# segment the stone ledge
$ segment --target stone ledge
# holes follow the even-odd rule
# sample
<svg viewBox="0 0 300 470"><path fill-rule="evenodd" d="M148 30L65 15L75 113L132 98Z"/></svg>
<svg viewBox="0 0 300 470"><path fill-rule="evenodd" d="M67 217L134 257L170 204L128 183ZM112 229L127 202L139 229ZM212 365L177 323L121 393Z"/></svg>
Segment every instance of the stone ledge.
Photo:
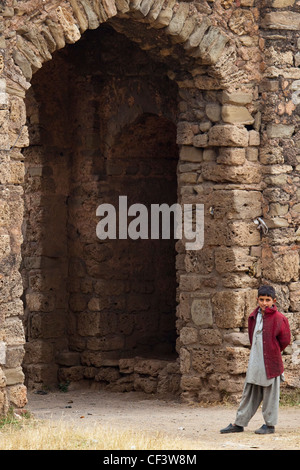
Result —
<svg viewBox="0 0 300 470"><path fill-rule="evenodd" d="M269 29L290 30L299 31L300 27L300 14L295 12L289 11L280 11L274 12L267 13L262 22L263 27Z"/></svg>

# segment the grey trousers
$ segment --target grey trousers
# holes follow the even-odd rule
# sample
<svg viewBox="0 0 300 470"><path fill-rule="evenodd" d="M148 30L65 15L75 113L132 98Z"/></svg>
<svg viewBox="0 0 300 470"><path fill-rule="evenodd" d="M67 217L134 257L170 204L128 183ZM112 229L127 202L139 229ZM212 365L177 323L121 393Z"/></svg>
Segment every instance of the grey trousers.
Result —
<svg viewBox="0 0 300 470"><path fill-rule="evenodd" d="M239 426L246 427L261 403L263 401L262 412L265 423L269 426L274 426L277 424L280 392L280 377L276 377L272 385L265 387L249 383L245 383L245 384L241 400L236 416L235 424Z"/></svg>

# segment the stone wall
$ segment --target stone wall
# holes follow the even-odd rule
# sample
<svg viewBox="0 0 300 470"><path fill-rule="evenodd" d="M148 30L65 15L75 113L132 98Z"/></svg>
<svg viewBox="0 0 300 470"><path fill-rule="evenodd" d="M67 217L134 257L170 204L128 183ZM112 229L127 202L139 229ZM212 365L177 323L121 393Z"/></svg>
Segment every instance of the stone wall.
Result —
<svg viewBox="0 0 300 470"><path fill-rule="evenodd" d="M112 1L71 0L63 2L32 0L21 2L6 0L1 5L0 70L0 264L0 359L1 363L0 410L5 412L9 405L22 406L26 403L25 371L28 386L53 384L53 380L86 379L112 384L123 381L135 389L162 390L161 377L171 377L169 390L179 389L184 400L217 400L226 394L236 398L241 392L249 351L246 328L248 315L255 306L258 285L262 282L275 284L279 307L289 318L294 339L284 356L288 386L299 387L299 80L299 6L293 0L180 2L174 0ZM103 195L113 197L127 174L143 188L156 182L157 193L163 200L166 196L163 186L153 174L157 164L164 177L173 175L177 154L177 193L180 204L201 203L205 208L205 243L201 251L186 250L184 240L176 243L177 295L169 297L170 313L176 299L177 361L167 366L161 354L158 364L134 357L123 341L137 343L137 333L120 336L120 317L128 314L121 302L108 318L117 318L108 334L118 338L108 363L96 363L104 351L101 330L108 327L109 320L100 313L99 301L104 290L107 303L116 294L114 284L103 272L106 253L90 238L93 229L92 208ZM113 71L109 68L117 97L113 101L95 67L97 52L92 34L103 22L141 49L148 59L135 79L119 82L122 61L113 50L106 50L106 57L112 56ZM172 151L167 159L152 159L147 151L152 144L166 145L165 134ZM84 75L79 61L67 49L88 47L87 63L95 69ZM147 143L138 166L135 133ZM123 285L119 295L128 302L133 291ZM156 343L143 342L150 349L170 344L163 339ZM269 229L265 233L254 221L261 216ZM148 70L149 64L164 77L161 82ZM100 270L106 285L97 291ZM171 256L167 255L162 269L169 270ZM23 365L25 335L28 340L26 359ZM142 94L131 93L137 84ZM55 236L54 216L60 234ZM136 252L136 262L145 261ZM95 113L101 103L102 115ZM159 139L148 136L155 131ZM150 304L159 297L151 295ZM148 303L143 295L142 308ZM45 74L39 83L37 74ZM144 173L147 161L150 173ZM169 279L174 289L173 273ZM120 136L117 147L113 139ZM175 142L174 123L177 127Z"/></svg>

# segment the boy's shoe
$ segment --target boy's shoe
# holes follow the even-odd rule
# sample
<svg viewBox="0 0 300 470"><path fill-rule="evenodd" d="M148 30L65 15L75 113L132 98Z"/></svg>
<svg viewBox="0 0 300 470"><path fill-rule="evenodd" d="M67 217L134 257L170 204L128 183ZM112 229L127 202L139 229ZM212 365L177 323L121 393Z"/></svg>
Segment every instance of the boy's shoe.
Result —
<svg viewBox="0 0 300 470"><path fill-rule="evenodd" d="M244 428L240 426L234 424L233 426L231 423L227 426L227 427L220 430L220 433L230 433L243 432L244 430Z"/></svg>
<svg viewBox="0 0 300 470"><path fill-rule="evenodd" d="M255 434L271 434L275 432L275 427L273 426L268 426L265 424L259 428L259 429L255 431Z"/></svg>

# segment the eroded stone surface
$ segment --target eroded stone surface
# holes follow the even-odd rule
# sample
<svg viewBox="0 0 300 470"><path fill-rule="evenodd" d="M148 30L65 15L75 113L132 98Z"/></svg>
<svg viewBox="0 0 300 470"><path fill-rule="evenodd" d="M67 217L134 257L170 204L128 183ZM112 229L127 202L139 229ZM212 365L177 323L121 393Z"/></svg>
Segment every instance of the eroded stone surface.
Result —
<svg viewBox="0 0 300 470"><path fill-rule="evenodd" d="M261 282L273 283L278 291L279 305L291 322L292 344L284 356L287 384L299 387L299 228L300 217L299 160L299 11L291 0L275 0L269 5L255 5L252 0L211 2L207 3L146 0L141 2L69 0L60 5L53 1L30 0L13 5L5 1L1 7L0 68L0 413L6 412L10 404L20 407L26 403L26 385L33 388L85 381L121 391L142 390L148 393L180 393L185 401L218 400L225 394L235 397L241 392L249 351L245 321L256 301L256 289ZM155 194L167 203L204 204L205 221L203 249L186 251L183 241L172 244L163 247L136 245L132 252L125 244L100 243L95 239L96 207L101 202L116 202L119 192L129 194L133 202L156 202ZM253 221L262 216L269 230L264 234ZM101 46L96 36L112 34ZM26 331L26 356L23 362ZM173 358L166 360L172 349Z"/></svg>

